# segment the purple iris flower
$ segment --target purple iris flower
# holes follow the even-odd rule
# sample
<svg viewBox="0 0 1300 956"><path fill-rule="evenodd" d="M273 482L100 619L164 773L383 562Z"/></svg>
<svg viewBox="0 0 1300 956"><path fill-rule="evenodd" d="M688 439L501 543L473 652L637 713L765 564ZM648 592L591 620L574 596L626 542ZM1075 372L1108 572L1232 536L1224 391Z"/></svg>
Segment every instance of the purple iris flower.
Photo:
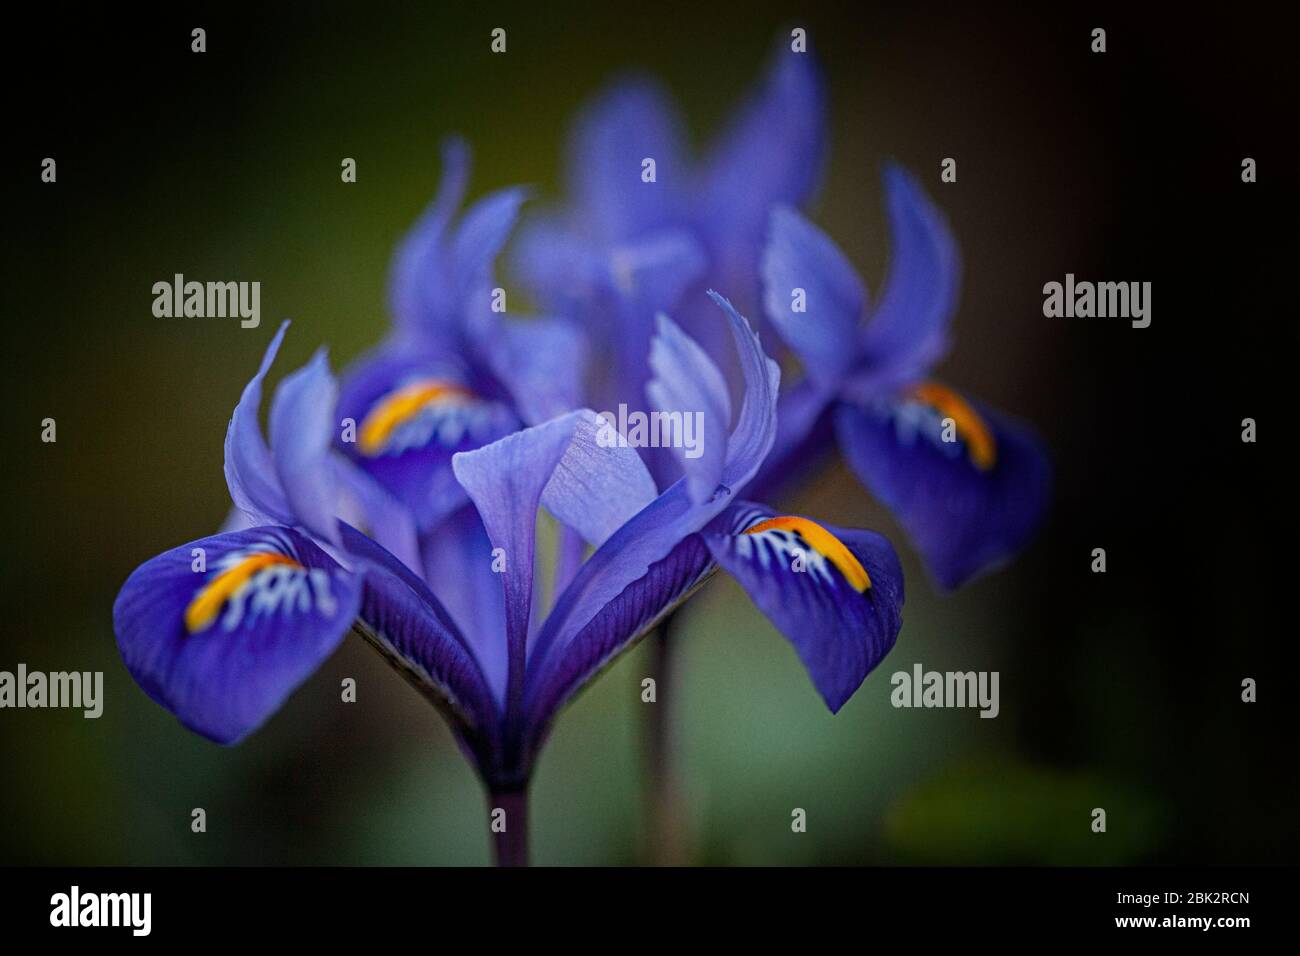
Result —
<svg viewBox="0 0 1300 956"><path fill-rule="evenodd" d="M235 410L226 442L226 473L232 499L256 527L200 539L149 560L129 576L114 606L114 623L122 658L141 687L189 728L219 743L235 743L262 724L354 627L444 712L496 805L521 810L534 761L559 708L617 655L685 600L720 566L732 574L794 646L830 709L837 710L894 644L901 624L902 574L892 546L877 533L826 526L738 499L775 442L779 371L744 318L716 294L730 330L743 380L742 403L734 416L725 377L697 343L662 315L651 346L650 401L663 413L708 407L705 454L681 458L685 476L660 494L636 451L602 433L607 424L591 410L571 411L451 457L453 476L472 502L487 548L462 557L436 581L376 539L409 548L411 521L370 476L333 444L339 392L323 353L281 382L271 403L269 445L258 422L262 383L285 332L282 326ZM592 553L556 559L562 569L556 599L544 614L533 571L539 508L577 536ZM494 580L499 619L486 596L473 631L454 618L441 599L450 573L459 592L474 593L482 569ZM498 839L499 860L519 863L526 855L517 818Z"/></svg>
<svg viewBox="0 0 1300 956"><path fill-rule="evenodd" d="M564 205L522 226L514 257L515 271L545 308L582 321L605 376L593 382L593 399L609 409L621 401L638 408L648 378L643 358L654 331L654 316L661 311L676 316L714 359L725 363L731 353L702 293L709 288L725 289L749 315L758 314L760 289L757 268L771 206L776 203L801 204L812 194L825 161L826 119L824 87L811 55L778 43L769 71L698 162L692 162L675 105L657 83L641 77L624 78L589 104L574 125L566 160L568 195ZM661 485L671 475L661 458L649 457Z"/></svg>
<svg viewBox="0 0 1300 956"><path fill-rule="evenodd" d="M338 403L340 416L355 423L356 436L339 436L335 446L410 510L421 533L428 532L469 503L451 471L451 456L580 406L588 352L582 330L568 319L545 317L522 319L506 314L494 286L493 264L514 226L527 191L517 187L500 190L475 203L457 220L468 177L468 149L460 140L451 140L443 149L443 176L436 198L397 248L389 284L389 303L395 324L388 339L344 374Z"/></svg>
<svg viewBox="0 0 1300 956"><path fill-rule="evenodd" d="M790 207L777 207L771 214L769 239L761 262L767 318L802 362L805 376L782 396L776 445L755 485L767 490L788 476L833 434L848 463L868 489L893 512L942 588L953 588L1007 559L1024 545L1040 523L1049 498L1050 468L1040 442L1027 426L929 379L930 369L945 355L960 279L960 264L955 242L943 218L911 176L891 165L883 178L894 246L880 301L871 303L864 283L832 240Z"/></svg>

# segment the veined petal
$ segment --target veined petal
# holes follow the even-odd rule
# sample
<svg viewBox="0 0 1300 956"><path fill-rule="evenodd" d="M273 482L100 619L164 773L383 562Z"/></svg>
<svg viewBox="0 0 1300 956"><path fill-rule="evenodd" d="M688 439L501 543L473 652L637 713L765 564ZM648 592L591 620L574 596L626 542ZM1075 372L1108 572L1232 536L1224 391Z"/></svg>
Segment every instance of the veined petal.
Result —
<svg viewBox="0 0 1300 956"><path fill-rule="evenodd" d="M1043 517L1049 497L1050 467L1039 441L1028 427L971 403L945 387L929 384L897 397L864 405L841 404L835 415L840 448L861 481L895 515L943 588L956 588L976 574L1006 560L1027 543Z"/></svg>
<svg viewBox="0 0 1300 956"><path fill-rule="evenodd" d="M626 650L707 580L717 567L699 535L691 534L683 540L664 557L650 565L645 575L630 583L573 636L564 655L552 655L530 670L527 708L530 737L527 746L528 752L535 753L543 741L556 711L616 656Z"/></svg>
<svg viewBox="0 0 1300 956"><path fill-rule="evenodd" d="M506 634L505 598L499 564L493 558L493 547L476 509L468 502L421 538L424 579L433 593L437 595L475 654L499 711L504 711L508 661Z"/></svg>
<svg viewBox="0 0 1300 956"><path fill-rule="evenodd" d="M307 365L283 379L275 391L270 418L270 430L272 454L280 484L296 522L326 541L338 544L337 517L339 494L335 470L328 462L334 433L338 386L329 368L326 352L322 347Z"/></svg>
<svg viewBox="0 0 1300 956"><path fill-rule="evenodd" d="M868 298L862 281L834 242L823 232L790 207L778 207L772 211L768 241L762 259L765 311L782 340L798 354L807 375L827 384L837 384L842 375L859 357L858 333ZM800 299L803 311L794 311Z"/></svg>
<svg viewBox="0 0 1300 956"><path fill-rule="evenodd" d="M735 310L729 301L712 290L709 295L727 314L736 345L744 381L742 406L728 441L727 462L721 480L734 493L750 481L771 449L776 435L776 411L780 380L780 367L764 353L758 337L744 317Z"/></svg>
<svg viewBox="0 0 1300 956"><path fill-rule="evenodd" d="M857 391L872 389L876 395L912 380L943 356L948 344L948 327L955 308L960 282L960 257L945 218L926 196L916 179L899 167L891 165L885 169L884 180L892 246L891 261L876 311L861 333L862 365Z"/></svg>
<svg viewBox="0 0 1300 956"><path fill-rule="evenodd" d="M390 346L382 347L358 363L344 380L337 409L340 421L350 419L355 423L355 442L340 441L336 448L411 511L419 531L427 531L468 501L451 470L451 458L456 452L478 448L516 429L520 423L508 405L486 391L486 383L480 383L455 356L418 353Z"/></svg>
<svg viewBox="0 0 1300 956"><path fill-rule="evenodd" d="M656 486L637 450L619 442L616 429L588 408L576 412L573 436L543 491L541 503L552 516L581 535L588 544L597 547L656 497Z"/></svg>
<svg viewBox="0 0 1300 956"><path fill-rule="evenodd" d="M343 523L340 534L350 555L358 559L357 571L365 581L357 625L363 636L402 672L404 676L447 715L454 729L466 740L484 770L490 765L499 735L499 712L476 654L457 629L450 615L419 576L366 536Z"/></svg>
<svg viewBox="0 0 1300 956"><path fill-rule="evenodd" d="M545 675L559 669L571 674L586 674L594 663L586 656L595 652L602 661L618 650L604 639L580 644L576 640L590 622L630 586L642 579L688 537L702 529L732 502L736 493L752 478L774 441L779 368L764 353L745 319L717 294L713 297L729 319L745 376L745 393L742 408L728 443L728 455L717 490L710 498L696 504L688 494L685 480L678 481L613 533L582 566L561 595L537 634L529 660L530 682L550 680ZM627 641L637 635L625 634Z"/></svg>
<svg viewBox="0 0 1300 956"><path fill-rule="evenodd" d="M686 165L680 125L671 101L657 85L644 79L623 80L589 104L578 119L571 142L568 167L570 171L569 192L592 234L606 241L620 242L645 231L675 222L681 213L680 202L685 190ZM643 162L648 159L655 162L655 177L653 182L643 181Z"/></svg>
<svg viewBox="0 0 1300 956"><path fill-rule="evenodd" d="M221 744L233 744L260 726L337 647L353 623L360 601L360 583L308 539L287 528L262 527L204 538L159 555L137 568L122 587L114 606L114 626L120 652L133 677L148 694L192 730Z"/></svg>
<svg viewBox="0 0 1300 956"><path fill-rule="evenodd" d="M534 562L537 510L543 491L571 441L578 418L573 413L515 433L476 450L457 453L451 461L455 476L476 506L491 543L505 563L502 577L505 595L508 676L506 698L508 720L522 703L524 666L534 581Z"/></svg>
<svg viewBox="0 0 1300 956"><path fill-rule="evenodd" d="M256 373L246 386L232 416L226 433L224 472L233 502L252 522L291 525L296 524L291 508L280 485L272 457L263 437L259 420L263 381L281 345L289 323L285 321L280 326L268 347Z"/></svg>
<svg viewBox="0 0 1300 956"><path fill-rule="evenodd" d="M777 515L764 507L747 502L734 505L701 535L717 562L741 583L755 604L792 643L831 712L837 712L895 644L901 625L903 578L897 556L888 541L875 532L838 528L798 516Z"/></svg>
<svg viewBox="0 0 1300 956"><path fill-rule="evenodd" d="M702 348L664 314L657 316L657 333L651 343L649 363L656 377L647 384L647 394L653 408L670 422L675 418L676 425L672 450L682 466L692 501L698 504L710 497L720 482L727 455L726 439L731 419L730 400L723 375ZM694 434L693 447L687 447L684 440L688 421Z"/></svg>

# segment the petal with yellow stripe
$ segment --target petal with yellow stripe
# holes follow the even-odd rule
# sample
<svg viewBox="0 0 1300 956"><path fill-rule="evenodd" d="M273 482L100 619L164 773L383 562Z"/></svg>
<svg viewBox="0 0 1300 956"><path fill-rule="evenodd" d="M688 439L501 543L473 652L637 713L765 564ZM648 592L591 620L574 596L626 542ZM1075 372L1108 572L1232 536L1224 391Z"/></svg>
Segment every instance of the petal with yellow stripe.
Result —
<svg viewBox="0 0 1300 956"><path fill-rule="evenodd" d="M836 410L836 429L841 451L866 488L894 513L940 586L953 589L979 573L1006 560L1023 547L1042 520L1048 501L1051 471L1040 441L1027 426L990 410L941 385L926 382L885 400L843 404Z"/></svg>
<svg viewBox="0 0 1300 956"><path fill-rule="evenodd" d="M837 712L894 645L901 625L903 582L898 559L888 540L873 531L840 528L802 516L774 514L764 506L741 502L728 509L702 535L719 565L738 580L755 604L792 643L831 711Z"/></svg>
<svg viewBox="0 0 1300 956"><path fill-rule="evenodd" d="M262 724L341 642L355 619L361 598L359 581L307 538L283 527L261 527L204 538L164 553L138 567L126 581L114 606L114 626L121 655L133 677L149 695L192 730L221 744L235 743Z"/></svg>

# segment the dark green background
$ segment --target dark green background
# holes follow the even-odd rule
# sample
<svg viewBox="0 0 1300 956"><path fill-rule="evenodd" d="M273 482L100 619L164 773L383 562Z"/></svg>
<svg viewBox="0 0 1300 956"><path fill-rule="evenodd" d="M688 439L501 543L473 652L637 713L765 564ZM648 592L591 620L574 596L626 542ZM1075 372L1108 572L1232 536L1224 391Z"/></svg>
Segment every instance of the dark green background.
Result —
<svg viewBox="0 0 1300 956"><path fill-rule="evenodd" d="M1100 863L1294 860L1294 739L1281 727L1290 687L1278 651L1295 629L1275 622L1290 518L1278 473L1263 459L1284 437L1278 356L1294 346L1294 299L1282 292L1296 252L1280 135L1295 114L1281 31L1265 19L1189 19L1181 25L1109 11L1016 14L788 4L649 4L606 9L527 4L480 10L366 3L312 9L75 16L40 9L13 28L7 225L0 669L104 670L107 704L98 722L67 711L0 711L0 863L480 863L488 858L482 793L438 716L355 637L247 743L225 750L186 732L136 687L117 658L109 615L115 592L132 568L160 550L213 532L227 511L221 446L229 414L280 318L295 320L273 378L327 342L336 370L382 336L390 251L436 188L440 139L459 131L474 145L473 196L517 181L537 185L541 201L557 199L565 134L583 100L626 69L651 71L677 96L698 149L756 80L781 29L803 24L830 82L833 152L814 214L877 289L890 246L881 206L879 166L892 157L917 172L952 222L966 271L945 380L1036 423L1057 467L1056 505L1043 535L1013 566L946 598L937 595L893 522L837 464L787 504L790 509L886 531L902 551L909 594L899 646L836 718L825 710L790 648L731 581L718 577L684 615L677 714L690 860L702 863ZM540 863L627 863L644 859L639 755L645 645L623 658L561 717L533 787L535 858ZM918 661L933 670L1000 670L1002 715L892 709L888 676ZM1153 281L1153 325L1043 318L1041 285L1068 272L1090 279ZM262 282L262 327L243 331L235 320L153 318L151 287L174 275ZM1260 183L1245 187L1237 174L1242 155L1259 159ZM1261 444L1239 443L1242 416L1260 419ZM1109 53L1089 54L1089 30L1108 27ZM939 184L939 160L957 157L959 183ZM1089 574L1090 550L1108 548L1109 574ZM58 159L58 185L38 183L39 161ZM1239 702L1244 676L1260 680L1260 703ZM189 53L191 27L208 29L208 53ZM338 702L344 676L358 678L359 703ZM488 52L494 26L508 29L508 54ZM339 183L341 158L357 158L359 182ZM57 445L38 441L44 417L58 419ZM1090 810L1108 809L1108 833L1090 833ZM808 833L790 833L791 808L807 809ZM209 832L190 833L190 808L202 806Z"/></svg>

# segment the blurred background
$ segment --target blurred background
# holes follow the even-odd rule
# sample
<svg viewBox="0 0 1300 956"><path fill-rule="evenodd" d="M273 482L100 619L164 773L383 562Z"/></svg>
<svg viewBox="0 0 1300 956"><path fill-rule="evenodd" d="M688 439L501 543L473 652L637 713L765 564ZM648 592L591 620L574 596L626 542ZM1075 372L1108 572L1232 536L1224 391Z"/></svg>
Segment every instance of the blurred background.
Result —
<svg viewBox="0 0 1300 956"><path fill-rule="evenodd" d="M917 173L949 218L964 260L964 282L943 380L1034 423L1050 446L1056 471L1054 511L1038 540L1009 568L941 597L895 525L837 461L787 503L791 510L886 532L902 553L909 592L899 645L837 717L827 712L791 649L730 580L719 575L680 617L675 709L686 859L697 864L1074 864L1295 861L1297 782L1282 648L1295 632L1277 621L1294 527L1294 495L1267 456L1285 443L1284 359L1295 353L1293 175L1279 140L1293 123L1296 86L1283 31L1261 14L1173 23L1089 5L1087 14L755 2L734 5L654 3L611 9L528 4L387 6L375 3L66 19L41 10L9 35L33 65L12 60L7 228L0 669L103 670L106 702L98 721L70 711L0 710L0 864L481 864L489 859L483 794L439 716L355 636L246 743L226 750L188 733L137 688L118 659L111 628L111 601L132 568L160 551L215 531L230 507L221 467L226 421L281 317L296 323L273 375L295 368L324 342L338 370L383 335L389 254L437 187L440 139L460 131L475 149L471 197L521 181L558 200L568 126L585 100L628 70L652 73L675 94L698 150L758 80L778 33L803 25L830 84L830 167L811 212L878 290L890 246L881 205L880 164L891 157ZM645 643L621 659L560 717L533 784L534 861L545 864L624 864L646 861L639 682L651 664ZM234 320L154 318L151 285L174 275L262 282L262 327L243 331ZM1043 318L1041 285L1069 272L1086 279L1153 282L1153 324ZM918 662L933 670L999 670L1002 714L891 708L889 676ZM58 186L38 183L42 157L58 158ZM1240 443L1240 420L1259 420L1259 444ZM1089 53L1092 27L1108 29L1108 53ZM958 183L940 184L939 161L958 159ZM1259 183L1240 183L1243 156L1258 159ZM1090 574L1091 548L1106 547L1109 572ZM357 158L358 183L340 184L341 158ZM339 703L342 678L358 679L358 703ZM508 54L489 53L489 32L508 30ZM1259 680L1259 703L1240 702L1242 678ZM192 27L207 29L207 54L189 53ZM57 419L57 444L38 441L44 417ZM208 833L190 833L193 807L206 808ZM1091 833L1091 808L1107 809L1107 833ZM807 810L808 833L790 832L794 807Z"/></svg>

